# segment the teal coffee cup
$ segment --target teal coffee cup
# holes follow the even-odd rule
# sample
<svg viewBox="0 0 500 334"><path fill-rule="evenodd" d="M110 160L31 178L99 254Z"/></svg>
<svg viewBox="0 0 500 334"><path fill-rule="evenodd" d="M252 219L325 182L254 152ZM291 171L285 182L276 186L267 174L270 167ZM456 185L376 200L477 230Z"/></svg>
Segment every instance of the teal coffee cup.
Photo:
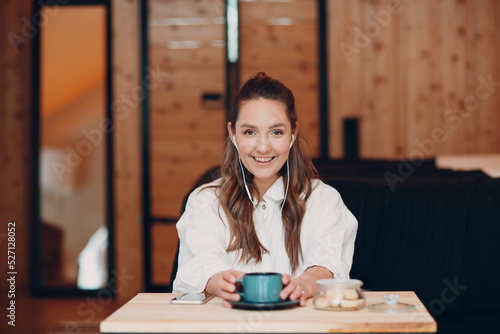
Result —
<svg viewBox="0 0 500 334"><path fill-rule="evenodd" d="M282 287L282 275L278 273L266 272L258 272L254 273L247 273L242 279L238 279L236 283L241 283L243 291L236 291L241 297L243 301L251 303L268 303L281 301L280 294Z"/></svg>

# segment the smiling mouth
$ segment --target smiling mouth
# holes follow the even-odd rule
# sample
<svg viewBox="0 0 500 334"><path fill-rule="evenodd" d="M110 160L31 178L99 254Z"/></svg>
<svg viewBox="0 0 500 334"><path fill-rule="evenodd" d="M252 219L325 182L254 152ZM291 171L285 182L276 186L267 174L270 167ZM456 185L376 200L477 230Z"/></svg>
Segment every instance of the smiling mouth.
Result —
<svg viewBox="0 0 500 334"><path fill-rule="evenodd" d="M265 158L253 157L254 160L260 163L265 163L269 162L275 158L273 157L269 158Z"/></svg>

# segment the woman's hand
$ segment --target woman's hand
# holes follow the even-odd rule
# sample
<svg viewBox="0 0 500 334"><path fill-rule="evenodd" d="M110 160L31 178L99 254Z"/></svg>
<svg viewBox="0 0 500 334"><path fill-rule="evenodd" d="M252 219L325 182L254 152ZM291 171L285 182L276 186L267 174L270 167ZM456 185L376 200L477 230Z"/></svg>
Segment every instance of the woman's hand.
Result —
<svg viewBox="0 0 500 334"><path fill-rule="evenodd" d="M245 273L240 271L234 270L227 270L214 274L208 281L205 288L205 291L219 297L223 299L222 303L224 307L231 308L233 307L227 300L239 301L241 296L237 293L235 293L236 289L236 280L243 277Z"/></svg>
<svg viewBox="0 0 500 334"><path fill-rule="evenodd" d="M282 282L285 287L280 293L280 297L284 300L288 298L291 300L299 299L299 306L306 306L306 300L315 294L317 287L315 283L318 279L329 278L333 278L333 274L326 268L319 266L315 266L307 269L302 275L297 278L292 277L287 274L283 274L282 278Z"/></svg>
<svg viewBox="0 0 500 334"><path fill-rule="evenodd" d="M287 274L283 274L282 278L282 282L285 287L280 293L280 297L284 300L288 298L291 300L295 300L300 298L299 302L300 306L305 306L306 299L312 296L312 288L308 282L300 278L294 278Z"/></svg>

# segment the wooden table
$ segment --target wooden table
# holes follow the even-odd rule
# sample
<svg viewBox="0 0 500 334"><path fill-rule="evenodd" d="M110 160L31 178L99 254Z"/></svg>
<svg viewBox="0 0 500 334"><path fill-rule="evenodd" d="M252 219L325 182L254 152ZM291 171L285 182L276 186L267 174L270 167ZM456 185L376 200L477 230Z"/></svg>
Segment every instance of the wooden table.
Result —
<svg viewBox="0 0 500 334"><path fill-rule="evenodd" d="M337 312L316 310L312 304L312 299L308 300L306 306L280 310L268 311L258 311L224 308L221 303L221 299L215 298L203 305L179 305L171 304L169 300L178 294L160 293L140 293L106 319L100 323L100 332L105 333L153 333L208 332L229 333L252 332L318 333L325 332L436 332L438 326L414 292L392 292L400 295L400 302L412 304L416 306L414 310L402 313L389 314L370 311L366 308L356 311ZM365 292L367 300L367 305L383 302L383 296L390 292Z"/></svg>

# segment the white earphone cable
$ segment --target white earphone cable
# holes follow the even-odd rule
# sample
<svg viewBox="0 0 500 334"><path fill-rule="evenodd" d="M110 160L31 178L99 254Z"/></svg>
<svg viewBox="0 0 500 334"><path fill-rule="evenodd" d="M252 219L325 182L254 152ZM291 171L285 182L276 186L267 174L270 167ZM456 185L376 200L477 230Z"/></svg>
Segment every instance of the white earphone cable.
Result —
<svg viewBox="0 0 500 334"><path fill-rule="evenodd" d="M285 204L288 191L289 187L289 178L290 180L289 173L289 159L287 156L287 185L286 190L285 192L283 201L281 207L280 211L281 213Z"/></svg>
<svg viewBox="0 0 500 334"><path fill-rule="evenodd" d="M246 181L245 174L241 160L239 154L239 150L238 153L238 158L242 173L245 187L247 194L254 208L255 210L256 208L256 207L249 190Z"/></svg>
<svg viewBox="0 0 500 334"><path fill-rule="evenodd" d="M253 206L256 210L256 206L252 198L251 194L247 185L246 180L244 169L241 160L238 147L236 143L235 136L233 136L233 142L238 153L238 158L239 164L241 169L245 187L248 196ZM287 157L287 184L284 196L280 210L281 213L285 204L288 191L289 187L289 182L290 178L289 173L289 157ZM294 137L292 134L292 143L290 144L290 148L291 148L293 144Z"/></svg>

